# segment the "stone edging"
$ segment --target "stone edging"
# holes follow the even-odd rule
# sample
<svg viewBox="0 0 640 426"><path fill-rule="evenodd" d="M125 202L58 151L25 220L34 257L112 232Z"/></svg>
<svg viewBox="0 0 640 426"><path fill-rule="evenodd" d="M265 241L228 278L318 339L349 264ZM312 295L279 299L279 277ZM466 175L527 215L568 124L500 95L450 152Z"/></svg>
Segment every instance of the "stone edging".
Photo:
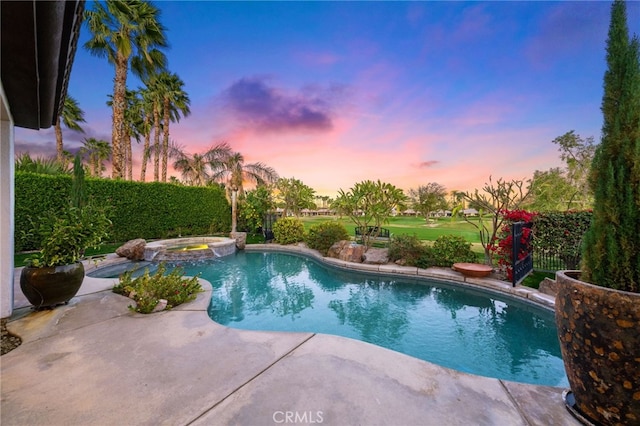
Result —
<svg viewBox="0 0 640 426"><path fill-rule="evenodd" d="M342 269L395 276L407 276L453 282L499 294L506 294L550 310L554 310L555 302L555 297L541 292L533 288L519 285L515 287L504 281L493 278L479 278L467 277L460 273L448 268L434 267L426 269L406 266L401 266L391 263L379 265L373 264L354 263L328 257L324 257L317 251L304 246L294 245L281 245L273 243L269 244L253 244L245 246L245 251L275 251L298 254L311 258L327 265Z"/></svg>

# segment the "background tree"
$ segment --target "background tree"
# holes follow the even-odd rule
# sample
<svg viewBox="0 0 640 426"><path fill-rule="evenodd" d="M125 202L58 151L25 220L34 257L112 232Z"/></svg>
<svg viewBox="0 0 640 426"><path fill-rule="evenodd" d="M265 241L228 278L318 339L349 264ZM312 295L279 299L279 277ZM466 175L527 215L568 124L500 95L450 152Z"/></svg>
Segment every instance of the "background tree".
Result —
<svg viewBox="0 0 640 426"><path fill-rule="evenodd" d="M143 155L141 163L140 179L141 183L146 181L146 167L151 154L150 143L152 126L151 121L153 117L154 107L154 103L153 96L150 89L146 86L143 88L139 88L138 91L140 98L142 118L142 123L141 130L144 138Z"/></svg>
<svg viewBox="0 0 640 426"><path fill-rule="evenodd" d="M166 183L169 146L170 122L178 122L181 115L187 117L190 113L189 105L190 100L187 94L184 90L184 82L175 74L164 71L157 76L156 89L160 92L162 99L163 123L163 135L164 133L162 148L162 181Z"/></svg>
<svg viewBox="0 0 640 426"><path fill-rule="evenodd" d="M640 43L636 35L630 42L627 24L625 2L615 1L613 5L606 49L608 67L604 76L604 92L601 109L603 113L602 139L594 157L589 180L595 195L592 225L585 236L582 272L582 279L599 285L631 292L640 292L640 57Z"/></svg>
<svg viewBox="0 0 640 426"><path fill-rule="evenodd" d="M324 209L328 209L333 200L330 196L319 196L317 195L314 197L316 201L316 207Z"/></svg>
<svg viewBox="0 0 640 426"><path fill-rule="evenodd" d="M174 169L181 172L182 178L187 185L196 186L206 186L211 180L211 176L206 155L196 154L191 155L177 149L176 156L177 158L173 164Z"/></svg>
<svg viewBox="0 0 640 426"><path fill-rule="evenodd" d="M52 158L38 157L32 158L29 153L22 153L15 158L15 172L27 172L41 174L49 174L53 175L60 174L70 174L71 170L66 163L59 163L56 158Z"/></svg>
<svg viewBox="0 0 640 426"><path fill-rule="evenodd" d="M276 182L278 178L277 172L273 169L260 162L245 164L244 155L233 151L227 143L221 143L210 149L205 155L212 170L211 177L213 181L225 183L226 192L231 202L232 210L232 232L237 232L237 205L238 195L244 195L243 183L246 181L253 182L259 186Z"/></svg>
<svg viewBox="0 0 640 426"><path fill-rule="evenodd" d="M262 185L252 190L246 192L244 200L239 209L241 211L239 215L244 223L245 228L251 231L255 231L262 228L265 215L270 212L275 208L275 204L273 200L271 189L269 185Z"/></svg>
<svg viewBox="0 0 640 426"><path fill-rule="evenodd" d="M134 138L138 144L144 136L144 102L139 92L134 90L126 90L126 96L125 123L124 145L125 153L125 162L124 169L127 180L133 180L133 157L131 139Z"/></svg>
<svg viewBox="0 0 640 426"><path fill-rule="evenodd" d="M160 11L149 2L137 0L121 1L113 0L105 3L95 2L92 10L86 10L84 18L92 37L83 45L93 55L106 58L114 65L115 71L113 99L112 130L113 178L121 178L125 175L122 167L124 128L125 94L127 76L130 64L134 73L142 78L152 72L165 67L166 59L164 55L159 49L167 46L164 27L159 23Z"/></svg>
<svg viewBox="0 0 640 426"><path fill-rule="evenodd" d="M124 126L122 145L122 154L120 158L121 164L119 166L123 172L123 177L128 180L132 180L132 168L133 160L131 138L134 137L139 143L143 130L143 110L142 99L137 91L126 89L125 95ZM113 95L108 95L109 99L106 104L113 108Z"/></svg>
<svg viewBox="0 0 640 426"><path fill-rule="evenodd" d="M522 206L529 210L541 212L544 211L563 211L568 209L576 192L574 187L565 175L565 171L560 168L553 168L546 171L535 171L531 184L531 196Z"/></svg>
<svg viewBox="0 0 640 426"><path fill-rule="evenodd" d="M111 152L111 148L108 142L103 140L99 140L94 138L84 138L83 145L80 149L80 153L84 156L88 156L87 161L89 166L90 174L95 177L101 177L102 173L105 169L104 165L104 161L108 159Z"/></svg>
<svg viewBox="0 0 640 426"><path fill-rule="evenodd" d="M161 147L160 138L162 131L160 118L163 104L163 88L157 78L153 77L148 79L146 84L147 88L146 94L147 96L147 101L150 102L152 111L154 136L153 146L150 150L150 154L153 154L154 176L153 180L156 182L160 181L160 169Z"/></svg>
<svg viewBox="0 0 640 426"><path fill-rule="evenodd" d="M83 130L79 123L81 122L85 122L84 113L80 107L76 99L68 95L67 95L62 108L56 120L55 128L56 140L57 161L61 164L64 164L65 160L63 142L63 138L61 126L61 121L68 129L83 132Z"/></svg>
<svg viewBox="0 0 640 426"><path fill-rule="evenodd" d="M293 213L296 217L300 217L301 210L315 208L314 198L315 192L312 188L306 185L300 180L293 178L281 178L275 183L276 194L275 196L278 207L283 207L283 216L286 217L289 212Z"/></svg>
<svg viewBox="0 0 640 426"><path fill-rule="evenodd" d="M447 192L445 187L435 182L431 182L421 186L416 189L410 189L409 194L412 199L412 208L423 215L428 223L431 213L433 212L446 209L448 205L446 198Z"/></svg>
<svg viewBox="0 0 640 426"><path fill-rule="evenodd" d="M490 175L489 182L483 187L482 192L475 188L474 193L466 192L458 192L459 196L471 206L479 210L479 214L478 219L472 221L465 214L464 219L478 229L481 243L484 249L485 261L487 265L493 266L493 258L492 254L496 239L496 234L502 226L504 219L502 212L506 210L514 210L520 208L523 203L528 197L530 193L530 186L527 186L523 180L516 180L506 181L501 178L494 183ZM453 212L454 217L461 210L461 206L457 206ZM488 224L485 216L490 216L490 221Z"/></svg>
<svg viewBox="0 0 640 426"><path fill-rule="evenodd" d="M388 222L388 218L391 216L393 209L398 208L403 209L407 200L406 196L402 190L388 183L384 183L379 180L375 182L369 180L357 183L350 190L346 192L340 189L336 199L332 204L332 208L338 212L351 218L356 225L362 230L363 240L364 245L368 248L372 240L378 236L381 225ZM370 235L367 231L371 225L375 228L374 232Z"/></svg>
<svg viewBox="0 0 640 426"><path fill-rule="evenodd" d="M593 194L588 182L588 176L595 152L596 148L593 137L582 138L572 130L565 134L554 139L553 143L559 145L559 150L561 154L561 158L566 164L566 177L573 190L568 200L566 209L576 208L581 209L585 209L591 207L593 200Z"/></svg>

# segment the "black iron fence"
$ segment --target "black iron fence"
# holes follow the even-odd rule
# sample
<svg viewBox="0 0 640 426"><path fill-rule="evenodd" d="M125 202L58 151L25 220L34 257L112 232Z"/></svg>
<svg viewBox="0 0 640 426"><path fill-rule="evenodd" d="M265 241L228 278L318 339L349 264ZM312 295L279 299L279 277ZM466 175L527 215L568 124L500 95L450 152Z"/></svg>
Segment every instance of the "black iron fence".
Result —
<svg viewBox="0 0 640 426"><path fill-rule="evenodd" d="M565 249L559 247L557 250L549 249L541 249L534 247L533 254L533 265L534 269L545 272L555 272L559 270L575 270L580 268L581 257L579 252L571 253L567 253Z"/></svg>
<svg viewBox="0 0 640 426"><path fill-rule="evenodd" d="M525 277L534 270L533 260L532 231L531 233L532 223L516 222L511 225L512 245L512 271L511 275L513 287L526 278Z"/></svg>

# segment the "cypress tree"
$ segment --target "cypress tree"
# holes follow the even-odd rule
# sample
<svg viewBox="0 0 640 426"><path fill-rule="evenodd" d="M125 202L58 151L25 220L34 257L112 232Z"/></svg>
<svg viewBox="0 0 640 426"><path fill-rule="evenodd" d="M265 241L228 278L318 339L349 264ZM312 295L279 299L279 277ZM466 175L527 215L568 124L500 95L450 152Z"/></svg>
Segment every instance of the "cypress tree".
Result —
<svg viewBox="0 0 640 426"><path fill-rule="evenodd" d="M608 68L604 76L604 93L602 101L603 124L600 144L597 149L591 169L590 182L595 196L592 226L585 236L581 279L601 286L633 292L640 292L640 53L640 44L636 36L630 40L628 32L625 3L621 0L616 0L612 6L607 45L607 60Z"/></svg>
<svg viewBox="0 0 640 426"><path fill-rule="evenodd" d="M80 155L77 153L74 159L73 170L73 177L71 189L71 206L78 208L82 208L85 204L85 174Z"/></svg>

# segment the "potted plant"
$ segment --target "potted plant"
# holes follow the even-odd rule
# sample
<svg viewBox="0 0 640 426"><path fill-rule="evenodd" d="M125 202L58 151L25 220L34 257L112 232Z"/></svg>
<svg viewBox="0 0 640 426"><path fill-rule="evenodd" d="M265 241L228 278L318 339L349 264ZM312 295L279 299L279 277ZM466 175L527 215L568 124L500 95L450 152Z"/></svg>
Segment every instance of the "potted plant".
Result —
<svg viewBox="0 0 640 426"><path fill-rule="evenodd" d="M27 266L21 271L20 282L22 291L31 304L37 309L55 306L69 301L78 291L84 278L84 268L80 260L87 248L98 245L107 235L108 228L111 224L105 208L84 202L84 173L78 156L74 163L74 178L72 188L72 196L68 206L58 211L50 211L35 221L32 232L40 237L40 252L27 260Z"/></svg>
<svg viewBox="0 0 640 426"><path fill-rule="evenodd" d="M595 195L592 224L585 236L583 246L583 259L580 271L561 271L557 273L558 291L555 308L556 320L563 358L571 390L566 395L565 401L572 412L583 421L609 425L619 424L640 425L640 76L639 43L637 37L629 39L624 1L616 0L612 6L607 48L608 69L605 74L602 107L604 117L601 142L597 149L591 169L590 182Z"/></svg>

